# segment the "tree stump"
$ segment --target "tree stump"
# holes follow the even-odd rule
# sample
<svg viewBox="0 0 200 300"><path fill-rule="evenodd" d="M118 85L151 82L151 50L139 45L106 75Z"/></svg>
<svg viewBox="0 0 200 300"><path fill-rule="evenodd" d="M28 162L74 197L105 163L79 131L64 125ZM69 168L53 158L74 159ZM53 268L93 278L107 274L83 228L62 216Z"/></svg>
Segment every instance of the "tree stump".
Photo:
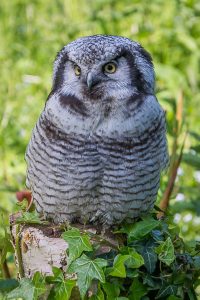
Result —
<svg viewBox="0 0 200 300"><path fill-rule="evenodd" d="M20 216L19 212L10 216L10 224L12 240L15 251L15 258L19 273L19 278L25 277L28 278L33 278L34 273L38 271L45 275L52 275L52 266L56 266L66 273L67 269L67 255L68 243L60 237L64 231L63 226L59 226L54 224L48 223L48 225L28 224L16 224L16 219ZM91 235L92 233L91 243L100 245L98 251L98 255L109 253L114 248L118 247L118 242L111 232L104 233L103 237L97 234L96 228L88 225L86 226L79 224L73 224L73 227L78 228L81 232L85 232ZM76 290L74 291L70 299L78 300L80 298Z"/></svg>

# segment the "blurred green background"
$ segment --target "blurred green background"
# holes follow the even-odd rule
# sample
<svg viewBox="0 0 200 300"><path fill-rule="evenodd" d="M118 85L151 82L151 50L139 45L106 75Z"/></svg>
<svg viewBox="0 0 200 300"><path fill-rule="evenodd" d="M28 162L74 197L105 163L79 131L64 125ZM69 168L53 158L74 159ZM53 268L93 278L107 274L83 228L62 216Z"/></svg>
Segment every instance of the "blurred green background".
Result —
<svg viewBox="0 0 200 300"><path fill-rule="evenodd" d="M173 172L177 173L174 189L170 197L170 212L173 217L174 223L180 226L181 233L186 241L200 240L200 95L199 91L200 81L200 1L196 0L156 0L152 1L110 0L62 0L33 0L0 0L0 68L1 72L0 87L0 250L2 255L2 244L5 226L8 222L8 214L16 210L16 201L15 192L25 188L26 165L24 159L25 150L31 134L32 129L42 109L51 87L52 65L57 52L67 43L81 36L96 34L110 34L126 36L141 43L152 55L154 61L157 80L157 86L156 91L158 99L167 112L168 141L172 164L168 173L164 175L158 197L158 206ZM177 163L186 136L181 164Z"/></svg>

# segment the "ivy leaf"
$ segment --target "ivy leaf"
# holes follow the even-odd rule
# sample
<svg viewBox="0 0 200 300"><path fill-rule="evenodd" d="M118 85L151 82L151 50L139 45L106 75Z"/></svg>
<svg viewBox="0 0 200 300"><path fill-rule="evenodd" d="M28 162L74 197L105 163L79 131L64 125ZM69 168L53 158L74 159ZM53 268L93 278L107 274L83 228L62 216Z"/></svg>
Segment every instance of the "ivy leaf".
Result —
<svg viewBox="0 0 200 300"><path fill-rule="evenodd" d="M156 230L152 230L152 236L155 241L163 241L163 234L160 230L154 229Z"/></svg>
<svg viewBox="0 0 200 300"><path fill-rule="evenodd" d="M154 248L155 250L155 245L156 245L154 241L150 240L143 246L145 247L142 247L141 252L140 252L144 259L144 264L148 272L151 274L155 271L157 260L157 253L156 255Z"/></svg>
<svg viewBox="0 0 200 300"><path fill-rule="evenodd" d="M131 255L125 255L119 254L115 257L114 261L112 269L111 267L111 272L109 272L109 276L110 275L117 277L125 278L126 276L126 272L124 264L125 262L126 261L131 258Z"/></svg>
<svg viewBox="0 0 200 300"><path fill-rule="evenodd" d="M121 228L117 231L114 232L117 233L124 233L129 234L132 230L134 226L134 224L130 223L124 223Z"/></svg>
<svg viewBox="0 0 200 300"><path fill-rule="evenodd" d="M41 221L39 217L39 214L35 211L31 212L24 212L20 218L19 216L16 220L16 224L28 223L29 224L46 224L49 222L45 221Z"/></svg>
<svg viewBox="0 0 200 300"><path fill-rule="evenodd" d="M170 266L172 262L173 262L175 258L174 251L174 247L170 237L168 237L166 241L162 242L161 243L156 249L155 247L155 251L158 255L159 260L166 264L168 266Z"/></svg>
<svg viewBox="0 0 200 300"><path fill-rule="evenodd" d="M19 282L15 279L0 279L0 292L7 292L12 290L19 286Z"/></svg>
<svg viewBox="0 0 200 300"><path fill-rule="evenodd" d="M130 259L129 257L125 263L127 267L132 268L138 268L144 264L144 260L142 256L133 249L129 249Z"/></svg>
<svg viewBox="0 0 200 300"><path fill-rule="evenodd" d="M141 300L142 296L146 295L147 293L147 289L144 285L144 284L139 281L138 278L135 278L133 281L133 282L129 290L129 295L131 298L131 300Z"/></svg>
<svg viewBox="0 0 200 300"><path fill-rule="evenodd" d="M65 299L66 300L70 299L71 293L73 288L76 284L77 283L73 280L63 280L63 282L62 283L58 283L55 285L50 293L50 299L53 300L61 300Z"/></svg>
<svg viewBox="0 0 200 300"><path fill-rule="evenodd" d="M75 228L71 228L73 229L67 231L62 234L62 238L68 243L69 247L68 252L69 250L69 265L77 258L81 255L83 251L92 251L92 247L88 236L87 234L81 234L79 230Z"/></svg>
<svg viewBox="0 0 200 300"><path fill-rule="evenodd" d="M143 284L148 285L148 288L150 288L150 290L159 290L161 285L161 280L156 278L156 279L151 277L151 275L147 273L146 272L143 276Z"/></svg>
<svg viewBox="0 0 200 300"><path fill-rule="evenodd" d="M31 300L35 299L34 296L34 287L30 279L24 278L22 278L19 284L19 287L18 287L9 293L8 292L7 299L8 299L23 298L21 299Z"/></svg>
<svg viewBox="0 0 200 300"><path fill-rule="evenodd" d="M71 293L73 288L76 284L75 280L73 280L65 279L63 273L60 269L56 267L52 267L52 271L54 276L50 276L46 277L46 280L47 282L52 284L53 283L54 285L50 292L48 299L55 300L61 300L65 299L66 300L70 299Z"/></svg>
<svg viewBox="0 0 200 300"><path fill-rule="evenodd" d="M129 234L129 238L134 239L140 239L147 235L148 234L154 229L160 225L160 221L156 220L152 217L147 217L143 219L143 220L136 223L134 225L130 231Z"/></svg>
<svg viewBox="0 0 200 300"><path fill-rule="evenodd" d="M38 272L37 271L34 275L32 282L31 280L26 278L22 278L20 282L18 287L10 292L7 296L7 299L12 299L21 298L25 300L37 300L39 296L40 296L46 292L45 281L44 277Z"/></svg>
<svg viewBox="0 0 200 300"><path fill-rule="evenodd" d="M173 285L164 285L158 292L157 297L156 295L155 299L159 299L165 297L169 295L176 295L177 291L177 286Z"/></svg>
<svg viewBox="0 0 200 300"><path fill-rule="evenodd" d="M198 300L197 296L193 288L192 288L187 291L187 295L189 300Z"/></svg>
<svg viewBox="0 0 200 300"><path fill-rule="evenodd" d="M34 295L35 299L38 299L38 297L46 292L45 278L41 274L38 270L34 275L32 281L32 282L34 286Z"/></svg>
<svg viewBox="0 0 200 300"><path fill-rule="evenodd" d="M166 299L169 300L180 300L182 299L173 295L170 296Z"/></svg>
<svg viewBox="0 0 200 300"><path fill-rule="evenodd" d="M105 292L107 296L107 299L115 299L118 295L119 297L120 291L120 289L118 285L112 284L108 282L107 282L103 284L102 285L103 289Z"/></svg>
<svg viewBox="0 0 200 300"><path fill-rule="evenodd" d="M72 262L68 270L69 273L73 273L73 272L77 273L78 278L77 282L80 292L82 299L85 295L91 283L94 278L99 280L100 282L105 283L105 277L104 273L102 269L103 267L107 266L107 261L103 259L97 258L94 260L92 260L85 255L83 254L81 257Z"/></svg>
<svg viewBox="0 0 200 300"><path fill-rule="evenodd" d="M200 270L200 256L194 256L193 258L194 262L194 266L196 270Z"/></svg>

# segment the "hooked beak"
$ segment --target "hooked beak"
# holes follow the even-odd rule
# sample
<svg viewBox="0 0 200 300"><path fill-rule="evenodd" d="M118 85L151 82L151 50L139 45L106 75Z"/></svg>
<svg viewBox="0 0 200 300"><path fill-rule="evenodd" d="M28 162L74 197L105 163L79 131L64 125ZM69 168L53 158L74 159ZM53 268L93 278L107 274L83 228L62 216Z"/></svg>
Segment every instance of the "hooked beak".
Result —
<svg viewBox="0 0 200 300"><path fill-rule="evenodd" d="M97 75L96 75L91 72L89 72L87 76L87 85L89 90L92 90L90 89L100 81Z"/></svg>
<svg viewBox="0 0 200 300"><path fill-rule="evenodd" d="M93 80L92 75L91 73L88 73L87 78L87 85L89 90L90 90L93 84Z"/></svg>

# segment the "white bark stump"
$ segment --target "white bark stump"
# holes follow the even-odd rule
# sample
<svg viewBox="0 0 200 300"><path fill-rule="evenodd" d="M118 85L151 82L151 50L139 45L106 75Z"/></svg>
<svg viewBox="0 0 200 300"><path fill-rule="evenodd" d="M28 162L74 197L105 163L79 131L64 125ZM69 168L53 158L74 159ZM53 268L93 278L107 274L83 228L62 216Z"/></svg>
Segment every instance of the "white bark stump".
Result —
<svg viewBox="0 0 200 300"><path fill-rule="evenodd" d="M16 224L16 219L20 216L19 213L10 216L10 223L12 240L15 251L16 263L19 270L19 278L24 277L31 278L37 270L38 271L45 275L52 275L52 266L55 266L61 269L65 272L67 269L67 252L68 244L61 237L63 230L58 226L53 224L43 225L28 225ZM104 234L103 236L96 234L96 228L89 226L85 226L78 224L73 224L73 227L76 227L82 231L94 234L91 240L91 243L97 243L101 246L98 250L98 254L109 253L114 248L118 247L118 241L115 239L113 234L109 232ZM76 300L80 299L79 294L76 289L72 294L73 294L70 299Z"/></svg>

